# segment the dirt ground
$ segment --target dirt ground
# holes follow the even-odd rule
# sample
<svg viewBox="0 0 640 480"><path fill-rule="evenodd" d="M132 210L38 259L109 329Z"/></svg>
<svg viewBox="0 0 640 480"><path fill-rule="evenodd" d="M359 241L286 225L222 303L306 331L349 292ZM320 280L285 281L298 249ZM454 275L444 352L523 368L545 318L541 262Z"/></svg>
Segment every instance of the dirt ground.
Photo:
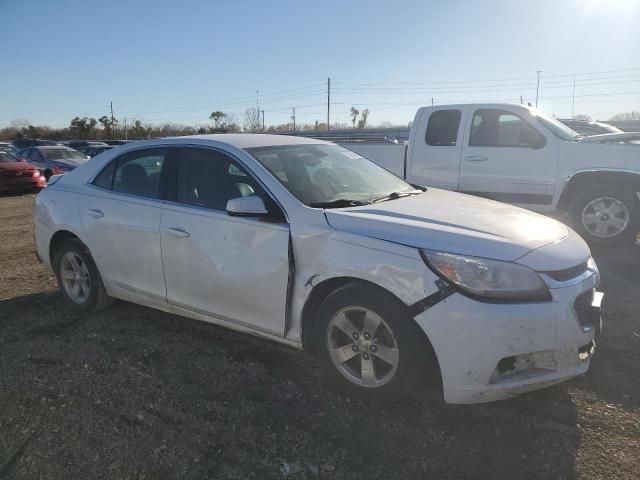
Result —
<svg viewBox="0 0 640 480"><path fill-rule="evenodd" d="M380 406L352 400L325 386L312 358L303 353L221 328L121 302L102 313L79 317L64 305L52 275L34 259L31 220L32 196L0 197L0 479L47 479L284 478L368 479L439 478L567 478L640 479L640 248L593 251L602 272L606 325L589 373L570 382L512 400L477 406L447 406L435 392L426 389L400 404Z"/></svg>

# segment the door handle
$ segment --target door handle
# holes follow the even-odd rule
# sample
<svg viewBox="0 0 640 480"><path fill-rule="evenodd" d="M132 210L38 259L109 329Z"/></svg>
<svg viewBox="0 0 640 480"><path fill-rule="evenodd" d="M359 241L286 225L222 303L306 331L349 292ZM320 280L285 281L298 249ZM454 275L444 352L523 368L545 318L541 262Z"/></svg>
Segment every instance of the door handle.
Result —
<svg viewBox="0 0 640 480"><path fill-rule="evenodd" d="M167 233L171 234L177 237L188 237L190 236L189 232L186 231L180 228L173 227L169 227L166 229Z"/></svg>
<svg viewBox="0 0 640 480"><path fill-rule="evenodd" d="M476 162L487 161L488 159L488 157L483 155L469 155L471 156L466 156L465 159L467 161Z"/></svg>
<svg viewBox="0 0 640 480"><path fill-rule="evenodd" d="M101 210L97 209L87 209L86 212L88 215L95 219L98 219L104 217L104 213Z"/></svg>

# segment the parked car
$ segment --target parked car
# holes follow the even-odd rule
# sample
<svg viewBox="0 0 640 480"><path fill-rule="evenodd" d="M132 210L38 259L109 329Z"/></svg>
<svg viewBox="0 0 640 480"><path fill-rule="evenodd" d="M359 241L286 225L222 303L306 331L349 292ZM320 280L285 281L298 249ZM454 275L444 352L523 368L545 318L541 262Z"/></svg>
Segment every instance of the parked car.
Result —
<svg viewBox="0 0 640 480"><path fill-rule="evenodd" d="M366 150L373 160L413 183L462 192L518 205L536 211L564 216L588 241L595 243L632 243L640 229L640 203L637 195L640 190L640 152L637 132L583 137L561 123L532 108L508 104L466 104L419 108L416 115L404 155L376 155L371 146L349 146L356 152ZM384 145L385 149L403 149L399 146Z"/></svg>
<svg viewBox="0 0 640 480"><path fill-rule="evenodd" d="M116 298L209 322L317 353L329 375L354 394L373 399L395 399L413 391L427 378L440 379L447 403L478 403L511 397L565 380L588 371L600 322L599 274L586 243L574 232L560 222L520 208L434 188L418 188L355 153L328 142L297 137L243 134L184 137L137 142L99 155L67 175L55 177L37 197L34 210L35 236L38 256L54 271L65 299L76 311L87 312L106 307Z"/></svg>
<svg viewBox="0 0 640 480"><path fill-rule="evenodd" d="M84 153L85 150L90 147L109 146L104 142L100 141L82 140L75 140L71 141L65 142L65 146L69 147Z"/></svg>
<svg viewBox="0 0 640 480"><path fill-rule="evenodd" d="M15 155L19 150L13 144L6 142L0 142L0 151L5 151L13 155Z"/></svg>
<svg viewBox="0 0 640 480"><path fill-rule="evenodd" d="M123 145L131 142L134 140L104 140L103 142L109 145L114 146Z"/></svg>
<svg viewBox="0 0 640 480"><path fill-rule="evenodd" d="M570 128L579 134L588 136L615 133L624 133L624 131L614 126L602 122L588 121L569 119L558 119L559 122Z"/></svg>
<svg viewBox="0 0 640 480"><path fill-rule="evenodd" d="M93 157L103 152L111 149L115 147L109 145L105 145L103 146L90 146L85 149L83 153L89 157Z"/></svg>
<svg viewBox="0 0 640 480"><path fill-rule="evenodd" d="M19 150L31 147L38 146L49 146L60 145L60 143L55 141L46 140L38 139L18 139L13 141L13 145Z"/></svg>
<svg viewBox="0 0 640 480"><path fill-rule="evenodd" d="M46 185L46 180L40 173L35 166L23 161L19 161L18 159L8 152L0 151L0 193L32 191L38 191Z"/></svg>
<svg viewBox="0 0 640 480"><path fill-rule="evenodd" d="M19 151L17 157L21 160L29 162L36 166L48 181L51 176L54 175L66 173L72 170L86 161L89 157L71 148L63 146L48 146L44 147L33 147Z"/></svg>

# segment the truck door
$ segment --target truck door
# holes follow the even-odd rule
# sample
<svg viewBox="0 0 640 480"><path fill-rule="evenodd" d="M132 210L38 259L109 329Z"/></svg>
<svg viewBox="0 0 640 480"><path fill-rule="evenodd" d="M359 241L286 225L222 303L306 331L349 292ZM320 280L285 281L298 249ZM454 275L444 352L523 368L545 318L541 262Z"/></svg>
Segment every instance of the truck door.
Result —
<svg viewBox="0 0 640 480"><path fill-rule="evenodd" d="M450 107L446 108L426 108L418 118L418 124L413 127L414 136L410 141L410 148L407 158L407 164L408 180L417 184L452 190L458 190L461 149L463 138L465 113L466 107Z"/></svg>
<svg viewBox="0 0 640 480"><path fill-rule="evenodd" d="M534 210L545 211L551 209L557 173L557 147L553 139L547 139L534 125L535 120L525 112L520 113L498 108L477 108L469 112L471 120L466 128L460 170L460 191L526 207Z"/></svg>

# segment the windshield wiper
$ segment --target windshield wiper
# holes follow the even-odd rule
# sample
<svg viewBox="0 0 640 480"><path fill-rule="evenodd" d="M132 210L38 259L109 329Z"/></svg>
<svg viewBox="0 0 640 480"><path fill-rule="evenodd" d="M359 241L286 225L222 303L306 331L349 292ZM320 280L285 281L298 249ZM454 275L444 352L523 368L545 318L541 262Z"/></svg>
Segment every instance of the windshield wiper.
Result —
<svg viewBox="0 0 640 480"><path fill-rule="evenodd" d="M420 190L412 190L414 191L402 192L393 192L384 196L377 198L373 199L370 203L376 203L391 200L393 200L404 197L424 193Z"/></svg>
<svg viewBox="0 0 640 480"><path fill-rule="evenodd" d="M341 208L366 205L372 202L350 199L337 199L332 201L311 203L308 205L313 208Z"/></svg>

